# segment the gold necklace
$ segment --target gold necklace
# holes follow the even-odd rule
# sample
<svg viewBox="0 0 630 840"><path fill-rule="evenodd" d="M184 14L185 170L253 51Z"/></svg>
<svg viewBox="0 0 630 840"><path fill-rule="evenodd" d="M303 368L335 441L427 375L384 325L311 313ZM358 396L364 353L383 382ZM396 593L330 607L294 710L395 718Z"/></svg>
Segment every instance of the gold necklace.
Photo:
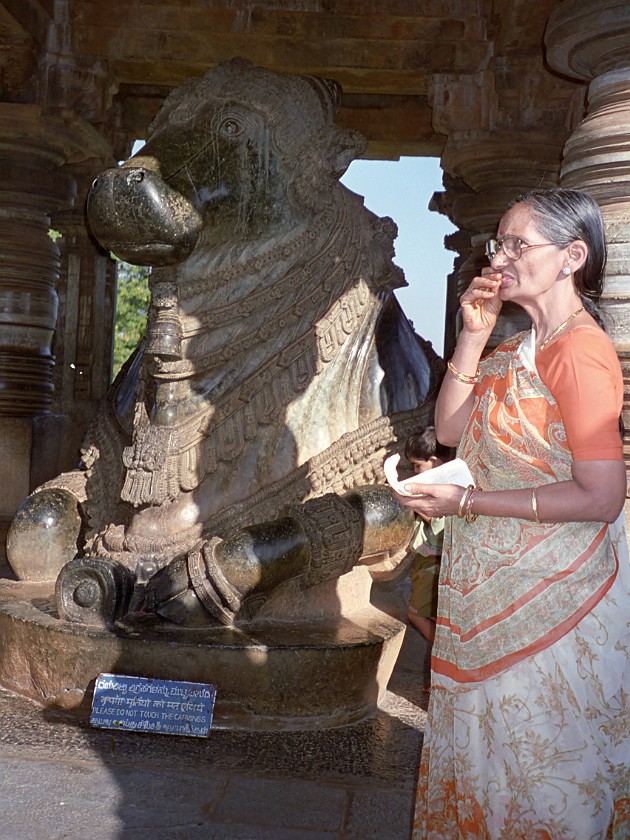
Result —
<svg viewBox="0 0 630 840"><path fill-rule="evenodd" d="M538 352L542 351L555 337L583 311L584 311L584 307L582 306L574 312L555 329L553 331L541 344L538 349Z"/></svg>

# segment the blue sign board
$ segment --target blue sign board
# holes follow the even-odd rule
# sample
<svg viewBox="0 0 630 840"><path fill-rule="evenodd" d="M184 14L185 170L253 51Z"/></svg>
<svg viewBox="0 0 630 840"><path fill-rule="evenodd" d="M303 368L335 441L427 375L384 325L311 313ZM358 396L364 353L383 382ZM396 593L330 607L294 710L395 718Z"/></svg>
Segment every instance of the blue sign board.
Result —
<svg viewBox="0 0 630 840"><path fill-rule="evenodd" d="M102 673L96 679L90 722L95 727L120 729L200 737L207 737L210 729L216 694L216 687L209 684L167 680Z"/></svg>

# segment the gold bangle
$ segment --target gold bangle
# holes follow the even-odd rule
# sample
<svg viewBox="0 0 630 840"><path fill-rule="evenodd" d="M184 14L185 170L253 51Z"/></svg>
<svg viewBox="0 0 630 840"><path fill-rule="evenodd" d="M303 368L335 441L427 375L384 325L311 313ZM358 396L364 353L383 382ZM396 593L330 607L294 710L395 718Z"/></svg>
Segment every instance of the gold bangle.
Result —
<svg viewBox="0 0 630 840"><path fill-rule="evenodd" d="M471 484L465 489L459 504L457 515L460 518L465 518L466 512L466 507L469 499L472 492L474 492L475 487Z"/></svg>
<svg viewBox="0 0 630 840"><path fill-rule="evenodd" d="M479 381L479 371L478 368L474 376L471 376L464 374L455 367L452 360L448 360L447 365L448 369L456 380L464 384L473 385Z"/></svg>
<svg viewBox="0 0 630 840"><path fill-rule="evenodd" d="M536 494L536 488L533 488L531 496L531 506L534 518L534 520L538 525L542 524L538 512L538 506Z"/></svg>
<svg viewBox="0 0 630 840"><path fill-rule="evenodd" d="M474 497L476 492L481 492L480 488L475 487L469 496L465 508L465 519L466 523L471 524L475 522L479 514L472 513L472 506Z"/></svg>

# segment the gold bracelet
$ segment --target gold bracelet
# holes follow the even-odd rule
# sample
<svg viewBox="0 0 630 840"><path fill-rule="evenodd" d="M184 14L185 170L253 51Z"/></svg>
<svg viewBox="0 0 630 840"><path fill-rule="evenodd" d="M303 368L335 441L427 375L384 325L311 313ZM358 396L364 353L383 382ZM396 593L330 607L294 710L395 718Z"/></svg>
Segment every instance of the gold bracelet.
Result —
<svg viewBox="0 0 630 840"><path fill-rule="evenodd" d="M465 519L466 523L471 524L475 522L479 514L472 513L472 506L474 497L476 492L481 492L480 488L475 487L469 496L465 508Z"/></svg>
<svg viewBox="0 0 630 840"><path fill-rule="evenodd" d="M531 496L531 506L534 518L534 520L538 525L542 524L538 512L538 507L536 493L536 488L533 488Z"/></svg>
<svg viewBox="0 0 630 840"><path fill-rule="evenodd" d="M459 504L457 515L460 518L465 518L466 514L466 507L469 499L472 492L474 492L475 487L471 484L465 489Z"/></svg>
<svg viewBox="0 0 630 840"><path fill-rule="evenodd" d="M470 376L462 373L453 364L452 360L448 360L447 365L448 369L456 380L464 384L473 385L479 381L479 372L478 368L474 376Z"/></svg>

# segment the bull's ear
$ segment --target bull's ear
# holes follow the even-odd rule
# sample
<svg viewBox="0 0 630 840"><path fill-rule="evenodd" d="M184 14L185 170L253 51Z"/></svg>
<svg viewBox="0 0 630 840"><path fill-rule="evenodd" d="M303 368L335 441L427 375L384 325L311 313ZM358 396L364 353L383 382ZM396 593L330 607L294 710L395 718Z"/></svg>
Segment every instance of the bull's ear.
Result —
<svg viewBox="0 0 630 840"><path fill-rule="evenodd" d="M367 148L367 142L364 136L354 129L345 129L338 126L334 126L332 134L331 147L333 151L333 173L338 179L345 173L350 163L365 152Z"/></svg>

